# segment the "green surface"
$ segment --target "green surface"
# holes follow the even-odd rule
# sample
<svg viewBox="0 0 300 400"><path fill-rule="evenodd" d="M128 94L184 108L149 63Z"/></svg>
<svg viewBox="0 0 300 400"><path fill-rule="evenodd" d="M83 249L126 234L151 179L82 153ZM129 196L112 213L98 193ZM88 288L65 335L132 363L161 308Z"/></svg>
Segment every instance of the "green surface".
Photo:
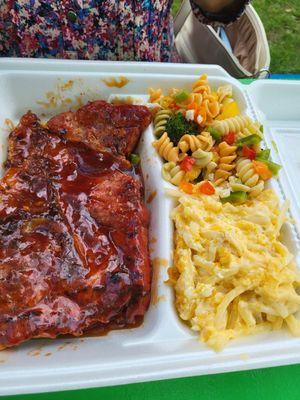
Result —
<svg viewBox="0 0 300 400"><path fill-rule="evenodd" d="M48 394L18 396L2 397L7 399L46 400L148 400L219 400L258 400L262 399L267 400L299 400L300 396L300 365L286 367L257 370L246 372L241 372L197 377L146 383L106 388L64 392Z"/></svg>
<svg viewBox="0 0 300 400"><path fill-rule="evenodd" d="M173 15L177 15L176 14L179 9L180 5L182 1L183 0L174 0L172 8Z"/></svg>
<svg viewBox="0 0 300 400"><path fill-rule="evenodd" d="M291 0L287 1L281 0L253 0L252 3L263 21L267 34L270 46L271 54L271 73L300 73L300 0ZM182 0L174 0L173 9L174 14L176 13Z"/></svg>

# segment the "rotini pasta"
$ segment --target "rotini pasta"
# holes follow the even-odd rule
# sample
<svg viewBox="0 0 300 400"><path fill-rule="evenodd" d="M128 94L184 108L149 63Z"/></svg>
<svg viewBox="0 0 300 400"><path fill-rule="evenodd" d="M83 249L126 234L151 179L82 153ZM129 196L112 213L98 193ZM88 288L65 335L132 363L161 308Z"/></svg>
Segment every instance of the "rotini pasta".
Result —
<svg viewBox="0 0 300 400"><path fill-rule="evenodd" d="M165 96L160 100L160 104L163 109L171 109L173 110L175 106L175 102L173 97L169 95L170 96Z"/></svg>
<svg viewBox="0 0 300 400"><path fill-rule="evenodd" d="M251 160L250 160L246 158L242 157L236 162L237 175L240 179L244 185L248 186L250 188L249 191L250 196L255 197L260 193L261 193L264 188L264 183L260 178L258 174L255 171Z"/></svg>
<svg viewBox="0 0 300 400"><path fill-rule="evenodd" d="M168 162L163 165L162 170L162 175L165 180L177 186L181 185L180 184L183 180L185 176L185 172L181 169L179 165L178 165L174 162Z"/></svg>
<svg viewBox="0 0 300 400"><path fill-rule="evenodd" d="M177 186L179 186L182 181L184 181L188 182L193 181L198 178L201 172L201 168L197 166L193 166L191 170L187 172L183 171L180 167L179 165L174 162L168 162L163 165L162 170L162 175L165 180Z"/></svg>
<svg viewBox="0 0 300 400"><path fill-rule="evenodd" d="M211 90L208 84L207 76L208 75L204 74L193 84L192 89L192 93L197 94L201 94L202 96L205 94L211 94Z"/></svg>
<svg viewBox="0 0 300 400"><path fill-rule="evenodd" d="M169 119L172 115L173 114L171 110L165 109L160 109L156 114L154 121L154 132L155 136L160 137L166 130L166 126Z"/></svg>
<svg viewBox="0 0 300 400"><path fill-rule="evenodd" d="M222 142L218 145L220 157L218 167L215 173L215 182L216 186L220 185L222 183L226 180L232 175L232 171L234 170L235 166L234 161L237 157L236 151L238 147L229 145L225 142Z"/></svg>
<svg viewBox="0 0 300 400"><path fill-rule="evenodd" d="M213 123L213 119L220 113L220 105L216 97L212 95L208 95L203 101L201 108L203 109L202 114L200 111L201 117L202 115L203 120L201 124L202 126L209 125Z"/></svg>
<svg viewBox="0 0 300 400"><path fill-rule="evenodd" d="M265 185L263 180L259 180L259 182L254 186L250 188L249 192L249 196L253 198L257 197L264 189Z"/></svg>
<svg viewBox="0 0 300 400"><path fill-rule="evenodd" d="M153 142L153 145L156 149L160 156L164 158L166 161L170 161L177 162L178 160L179 149L173 144L168 136L167 132L165 132L159 139Z"/></svg>
<svg viewBox="0 0 300 400"><path fill-rule="evenodd" d="M202 170L202 168L196 165L194 166L193 166L191 170L187 172L186 172L185 176L185 180L188 182L192 182L193 181L199 177Z"/></svg>
<svg viewBox="0 0 300 400"><path fill-rule="evenodd" d="M200 149L199 149L192 153L192 157L196 160L195 164L199 167L201 168L205 168L212 160L213 156L211 152L207 152Z"/></svg>
<svg viewBox="0 0 300 400"><path fill-rule="evenodd" d="M263 137L263 135L260 129L260 125L261 126L258 122L252 122L251 120L250 124L237 133L237 138L240 139L253 134L257 134L258 136Z"/></svg>
<svg viewBox="0 0 300 400"><path fill-rule="evenodd" d="M229 85L224 85L219 87L217 90L218 99L219 103L223 104L227 102L226 101L230 99L232 102L231 97L232 99L232 86L228 84Z"/></svg>
<svg viewBox="0 0 300 400"><path fill-rule="evenodd" d="M250 191L250 187L244 184L243 184L241 180L235 177L231 176L230 178L229 176L229 188L234 192L239 191L246 192L246 193Z"/></svg>
<svg viewBox="0 0 300 400"><path fill-rule="evenodd" d="M203 95L200 93L191 93L188 100L188 105L193 104L191 103L195 103L195 104L200 107L202 103L203 99Z"/></svg>
<svg viewBox="0 0 300 400"><path fill-rule="evenodd" d="M215 129L219 131L222 135L226 135L230 132L237 133L242 131L251 124L251 119L247 116L235 116L237 117L229 118L227 119L214 121L211 126Z"/></svg>
<svg viewBox="0 0 300 400"><path fill-rule="evenodd" d="M252 161L246 158L242 157L238 159L236 167L237 171L237 175L245 185L252 187L257 184L259 180L259 176L255 171L253 167Z"/></svg>
<svg viewBox="0 0 300 400"><path fill-rule="evenodd" d="M205 168L204 173L204 178L205 180L214 181L214 171L215 171L217 167L217 163L214 161L210 161Z"/></svg>
<svg viewBox="0 0 300 400"><path fill-rule="evenodd" d="M263 139L263 132L259 123L254 121L246 115L241 115L238 104L233 97L232 86L227 84L213 90L209 84L206 75L201 75L192 86L191 92L177 88L170 89L165 96L160 89L150 89L150 100L159 103L160 109L153 109L154 121L154 132L157 138L153 145L161 156L167 163L164 167L163 172L165 179L177 185L182 180L198 186L204 194L216 193L220 198L227 198L228 202L243 201L258 196L264 189L264 181L277 174L280 166L269 162L270 149L262 153L261 140L256 135ZM189 190L190 186L182 186L182 190ZM257 163L251 162L255 159Z"/></svg>
<svg viewBox="0 0 300 400"><path fill-rule="evenodd" d="M152 103L160 103L161 99L163 98L163 94L161 89L156 89L150 88L148 92L149 92L149 101Z"/></svg>
<svg viewBox="0 0 300 400"><path fill-rule="evenodd" d="M202 131L200 135L198 135L199 141L200 139L201 144L200 148L205 151L210 151L213 147L215 143L215 141L212 137L210 133L206 131Z"/></svg>
<svg viewBox="0 0 300 400"><path fill-rule="evenodd" d="M200 135L191 135L185 134L187 135L182 136L178 144L179 149L184 153L190 151L194 152L195 151L199 148L201 148L201 142L199 138Z"/></svg>
<svg viewBox="0 0 300 400"><path fill-rule="evenodd" d="M194 136L196 135L186 135L182 136L182 137L178 144L179 149L184 153L191 151L193 152L199 149L206 151L210 151L214 145L216 143L215 142L209 132L207 132L203 131L200 135Z"/></svg>

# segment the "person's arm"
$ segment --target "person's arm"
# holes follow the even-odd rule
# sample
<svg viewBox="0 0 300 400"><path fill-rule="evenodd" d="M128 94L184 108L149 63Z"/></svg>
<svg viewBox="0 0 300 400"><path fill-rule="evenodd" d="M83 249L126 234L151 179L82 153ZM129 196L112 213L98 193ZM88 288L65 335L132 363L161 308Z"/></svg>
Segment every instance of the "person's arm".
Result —
<svg viewBox="0 0 300 400"><path fill-rule="evenodd" d="M193 10L195 14L202 22L210 24L213 23L221 23L226 24L232 22L238 18L243 12L247 3L249 3L249 0L190 0Z"/></svg>

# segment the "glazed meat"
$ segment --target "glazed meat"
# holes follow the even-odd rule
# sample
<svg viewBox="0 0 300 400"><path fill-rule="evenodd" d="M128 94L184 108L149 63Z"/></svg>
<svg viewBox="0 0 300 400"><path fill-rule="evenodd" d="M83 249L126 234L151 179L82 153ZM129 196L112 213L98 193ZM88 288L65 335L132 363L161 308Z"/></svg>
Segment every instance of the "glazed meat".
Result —
<svg viewBox="0 0 300 400"><path fill-rule="evenodd" d="M67 139L74 141L80 141L99 151L108 150L118 154L128 156L136 146L142 131L150 124L151 118L149 111L146 107L130 105L113 105L103 101L96 101L87 104L75 112L71 111L59 114L48 121L48 127L52 132L60 134L65 134Z"/></svg>
<svg viewBox="0 0 300 400"><path fill-rule="evenodd" d="M0 344L2 348L13 346L33 337L55 337L62 334L80 335L94 327L104 330L135 325L146 312L150 298L151 273L148 250L148 214L143 201L143 184L140 176L125 158L106 151L99 152L84 144L84 128L80 132L82 141L69 140L63 135L52 133L40 124L36 116L30 112L21 118L19 126L10 134L7 168L5 175L0 182L0 258L1 262L0 277ZM149 117L143 108L144 122L140 114L140 107L136 109L139 135L136 132L134 108L129 107L128 115L132 128L127 130L128 139L124 138L124 148L131 151ZM126 120L126 108L122 108L122 115Z"/></svg>

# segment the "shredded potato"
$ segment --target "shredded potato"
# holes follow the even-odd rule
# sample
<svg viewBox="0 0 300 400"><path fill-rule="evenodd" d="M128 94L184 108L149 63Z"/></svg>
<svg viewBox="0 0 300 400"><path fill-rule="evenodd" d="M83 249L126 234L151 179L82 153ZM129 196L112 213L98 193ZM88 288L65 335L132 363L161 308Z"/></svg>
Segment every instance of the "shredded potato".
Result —
<svg viewBox="0 0 300 400"><path fill-rule="evenodd" d="M265 190L258 197L242 205L222 204L216 196L200 196L197 200L194 196L182 195L179 199L179 205L173 210L172 217L176 226L175 237L174 267L172 283L175 287L176 299L176 307L181 318L188 323L192 330L200 332L200 339L217 351L221 350L231 339L268 330L280 329L285 323L293 335L300 335L300 324L294 314L299 310L300 300L297 290L300 286L300 277L291 254L285 245L278 240L281 226L285 221L286 207L281 212L278 198L272 190Z"/></svg>

